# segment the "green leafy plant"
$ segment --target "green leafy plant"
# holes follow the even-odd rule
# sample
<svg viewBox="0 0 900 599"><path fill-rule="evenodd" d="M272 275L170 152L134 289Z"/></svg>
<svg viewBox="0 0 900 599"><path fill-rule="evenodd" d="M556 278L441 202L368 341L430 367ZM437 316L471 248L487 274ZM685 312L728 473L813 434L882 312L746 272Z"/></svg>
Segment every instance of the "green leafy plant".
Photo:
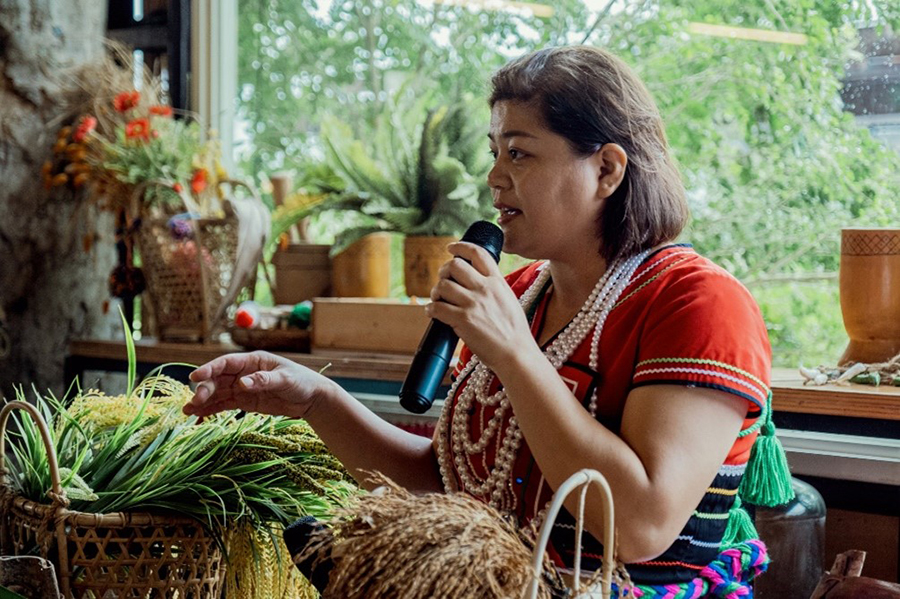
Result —
<svg viewBox="0 0 900 599"><path fill-rule="evenodd" d="M58 458L63 486L72 510L96 513L124 511L158 511L187 515L201 522L222 542L224 531L239 523L247 523L260 532L271 533L270 526L285 524L303 515L325 516L357 489L351 477L304 421L257 414L224 413L201 421L181 413L181 408L192 395L190 388L162 374L151 375L135 386L133 344L128 336L129 381L127 394L112 397L94 390L78 391L69 399L34 392L33 402L49 426L51 441ZM15 494L39 502L46 502L51 483L47 454L37 424L13 411L14 430L9 433L11 489ZM23 388L16 389L16 400L27 401Z"/></svg>
<svg viewBox="0 0 900 599"><path fill-rule="evenodd" d="M470 100L430 107L433 103L428 96L411 100L400 94L391 107L376 118L374 127L362 138L354 135L349 125L332 115L324 119L321 132L327 167L340 177L341 186L319 180L319 187L332 196L319 209L355 211L362 216L361 221L337 235L333 252L338 252L366 234L380 231L395 232L407 235L460 235L473 220L489 217L491 210L490 192L484 180L491 161L481 142L487 125L478 118Z"/></svg>

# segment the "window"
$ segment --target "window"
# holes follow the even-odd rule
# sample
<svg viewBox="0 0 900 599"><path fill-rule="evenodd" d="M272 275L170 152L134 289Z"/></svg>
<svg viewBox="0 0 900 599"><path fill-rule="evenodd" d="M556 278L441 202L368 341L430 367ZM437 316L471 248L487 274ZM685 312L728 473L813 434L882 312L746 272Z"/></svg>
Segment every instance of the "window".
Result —
<svg viewBox="0 0 900 599"><path fill-rule="evenodd" d="M900 21L900 6L881 0L840 4L827 0L800 3L786 0L566 0L544 4L486 0L388 1L238 0L238 94L234 152L237 164L251 177L287 168L303 176L322 156L319 128L325 114L335 115L359 135L402 93L433 94L442 98L484 98L489 74L511 57L549 44L586 43L609 48L634 66L650 88L665 118L671 146L682 168L694 219L683 238L746 283L759 302L769 327L777 366L836 362L847 341L841 320L837 287L840 229L845 226L886 226L900 223L900 60L900 41L889 28ZM486 124L487 108L477 102L471 116Z"/></svg>

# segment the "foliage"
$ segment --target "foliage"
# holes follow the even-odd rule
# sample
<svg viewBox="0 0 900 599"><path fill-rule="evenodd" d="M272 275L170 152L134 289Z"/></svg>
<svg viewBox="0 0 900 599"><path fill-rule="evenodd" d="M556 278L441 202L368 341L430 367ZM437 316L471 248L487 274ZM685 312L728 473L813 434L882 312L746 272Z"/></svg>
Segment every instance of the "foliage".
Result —
<svg viewBox="0 0 900 599"><path fill-rule="evenodd" d="M64 189L78 194L84 191L89 199L108 209L130 210L131 193L142 184L150 184L139 198L149 207L165 204L185 205L207 216L222 212L217 195L217 184L228 177L219 160L220 153L216 140L209 139L198 122L190 118L176 119L170 106L165 105L161 81L144 68L138 71L141 76L141 91L135 90L133 69L141 69L122 48L112 47L109 54L98 63L85 66L73 76L87 92L89 100L76 108L71 125L60 128L53 149L53 159L44 164L43 173L46 188Z"/></svg>
<svg viewBox="0 0 900 599"><path fill-rule="evenodd" d="M365 216L362 223L341 233L335 243L336 253L363 235L377 231L397 232L407 235L460 235L473 219L488 217L491 202L490 193L484 181L490 163L485 152L478 152L478 141L483 128L466 101L429 109L430 99L404 94L377 116L373 128L360 138L354 136L351 127L334 116L325 116L322 125L322 140L325 147L325 164L341 178L341 185L330 190L333 199L322 204L325 209L355 211Z"/></svg>
<svg viewBox="0 0 900 599"><path fill-rule="evenodd" d="M454 99L470 93L483 98L489 74L512 56L546 45L583 42L608 48L632 64L647 83L662 111L673 151L681 164L694 219L684 238L747 283L758 298L767 320L777 365L795 366L801 356L838 356L845 342L836 295L839 229L845 226L898 225L900 212L895 196L900 184L900 157L880 144L846 112L840 95L846 63L859 58L859 26L900 29L900 4L890 1L837 3L826 0L624 0L586 4L579 0L554 1L552 17L536 18L526 10L479 10L449 4L385 0L317 2L310 0L267 0L240 3L240 115L250 123L254 167L276 168L323 154L320 124L325 113L336 113L358 132L373 125L389 100L394 80L428 81L442 98ZM803 33L807 43L795 46L692 34L691 22Z"/></svg>

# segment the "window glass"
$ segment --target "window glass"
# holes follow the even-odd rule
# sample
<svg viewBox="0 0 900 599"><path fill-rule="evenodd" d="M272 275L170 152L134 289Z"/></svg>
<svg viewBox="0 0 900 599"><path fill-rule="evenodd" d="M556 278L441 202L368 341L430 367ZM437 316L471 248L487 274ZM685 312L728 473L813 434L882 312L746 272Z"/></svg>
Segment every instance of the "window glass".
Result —
<svg viewBox="0 0 900 599"><path fill-rule="evenodd" d="M407 114L416 103L466 101L472 124L486 132L488 113L485 103L489 75L510 58L546 45L584 43L608 48L634 66L650 89L662 111L673 152L680 163L692 211L692 223L682 237L743 281L758 299L769 327L776 365L835 363L847 342L840 314L837 277L842 226L899 226L900 218L900 39L891 33L900 21L900 6L892 0L838 3L828 0L572 0L528 3L495 0L389 1L239 0L239 89L235 157L249 176L290 169L301 183L324 156L321 132L327 114L341 122L348 134L377 146L372 130L386 114ZM326 238L333 230L325 219L316 230Z"/></svg>

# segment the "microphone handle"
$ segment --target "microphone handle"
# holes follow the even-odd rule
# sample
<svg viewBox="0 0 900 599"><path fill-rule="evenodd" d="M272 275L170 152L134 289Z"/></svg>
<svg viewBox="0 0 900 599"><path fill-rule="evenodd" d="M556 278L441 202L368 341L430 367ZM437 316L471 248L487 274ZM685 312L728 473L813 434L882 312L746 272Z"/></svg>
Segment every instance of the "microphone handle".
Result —
<svg viewBox="0 0 900 599"><path fill-rule="evenodd" d="M451 326L433 318L411 363L408 374L400 390L400 406L413 413L420 414L427 412L433 404L435 394L447 371L455 349L459 339ZM432 348L431 352L422 351L425 346Z"/></svg>

